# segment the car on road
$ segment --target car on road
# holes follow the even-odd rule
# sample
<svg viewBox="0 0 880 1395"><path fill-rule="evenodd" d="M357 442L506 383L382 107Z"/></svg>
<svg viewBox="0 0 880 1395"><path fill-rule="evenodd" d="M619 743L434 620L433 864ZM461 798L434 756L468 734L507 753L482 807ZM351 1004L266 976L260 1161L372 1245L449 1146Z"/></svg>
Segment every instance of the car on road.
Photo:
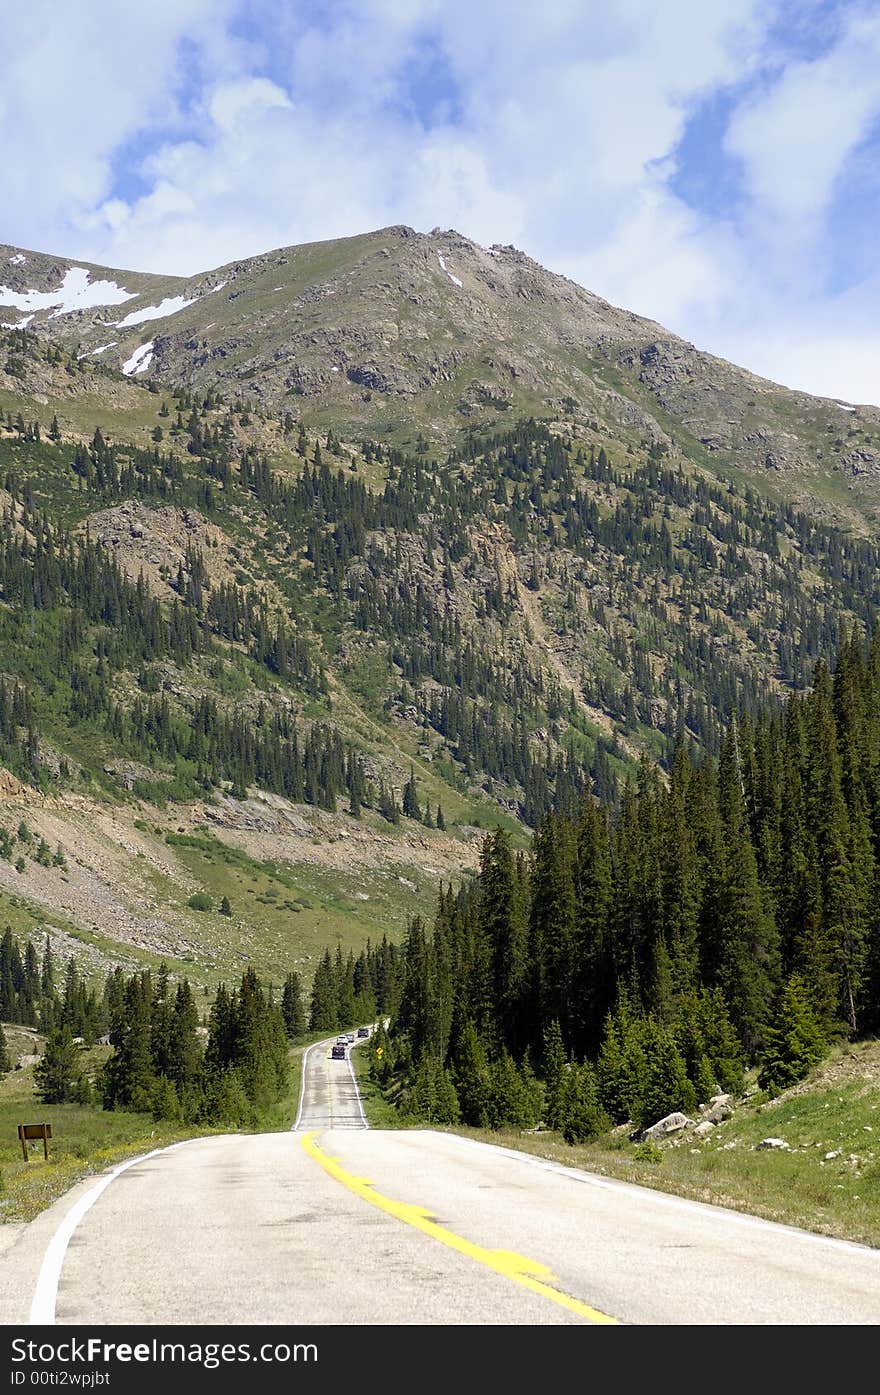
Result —
<svg viewBox="0 0 880 1395"><path fill-rule="evenodd" d="M346 1051L345 1044L337 1043L333 1045L331 1052L331 1059L346 1059Z"/></svg>
<svg viewBox="0 0 880 1395"><path fill-rule="evenodd" d="M365 1038L369 1037L369 1028L365 1027L359 1027L357 1033L358 1038Z"/></svg>

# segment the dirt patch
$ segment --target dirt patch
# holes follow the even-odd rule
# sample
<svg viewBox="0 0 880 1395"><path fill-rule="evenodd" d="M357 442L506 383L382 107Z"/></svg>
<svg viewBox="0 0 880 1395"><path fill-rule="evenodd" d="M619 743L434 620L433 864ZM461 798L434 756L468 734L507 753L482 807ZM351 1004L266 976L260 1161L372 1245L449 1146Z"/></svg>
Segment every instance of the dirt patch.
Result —
<svg viewBox="0 0 880 1395"><path fill-rule="evenodd" d="M110 955L102 948L89 946L49 924L50 936L56 935L58 952L65 958L72 953L84 966L96 970L118 962L127 962L125 947L178 957L194 952L185 921L170 907L162 907L149 891L147 875L150 866L172 878L187 891L197 887L162 844L140 833L130 821L81 799L55 800L51 807L5 806L14 826L23 814L35 839L44 838L53 850L60 845L66 860L66 867L45 867L32 860L24 846L16 843L15 854L24 856L24 871L18 872L12 862L0 862L0 887L45 911L48 921L55 917L119 943L121 953Z"/></svg>
<svg viewBox="0 0 880 1395"><path fill-rule="evenodd" d="M279 860L308 864L344 872L356 867L367 869L407 864L429 875L452 877L478 865L480 840L477 829L467 842L434 830L422 830L415 825L383 831L367 822L332 814L304 805L292 805L279 796L268 794L242 801L220 795L214 805L192 806L189 815L193 828L204 828L257 860Z"/></svg>

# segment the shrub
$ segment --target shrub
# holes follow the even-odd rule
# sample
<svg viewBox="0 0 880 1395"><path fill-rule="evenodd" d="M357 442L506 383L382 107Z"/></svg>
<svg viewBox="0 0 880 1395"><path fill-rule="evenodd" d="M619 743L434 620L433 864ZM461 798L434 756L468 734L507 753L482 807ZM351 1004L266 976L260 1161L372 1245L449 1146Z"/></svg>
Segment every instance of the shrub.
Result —
<svg viewBox="0 0 880 1395"><path fill-rule="evenodd" d="M662 1162L663 1158L663 1152L657 1145L650 1141L646 1140L636 1145L633 1151L633 1160L653 1164L658 1164Z"/></svg>
<svg viewBox="0 0 880 1395"><path fill-rule="evenodd" d="M205 892L198 892L189 897L187 904L190 908L200 912L209 912L213 910L213 901L210 895Z"/></svg>

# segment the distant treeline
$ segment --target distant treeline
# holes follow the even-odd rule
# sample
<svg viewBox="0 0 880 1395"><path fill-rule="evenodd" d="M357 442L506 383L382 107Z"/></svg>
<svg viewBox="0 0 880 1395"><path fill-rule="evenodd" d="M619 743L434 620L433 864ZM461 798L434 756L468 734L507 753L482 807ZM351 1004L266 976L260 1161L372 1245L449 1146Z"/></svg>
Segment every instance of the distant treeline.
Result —
<svg viewBox="0 0 880 1395"><path fill-rule="evenodd" d="M279 995L261 983L252 969L245 972L237 989L219 985L203 1024L196 997L187 979L172 981L166 968L126 975L120 967L108 973L101 992L89 985L72 957L60 973L47 936L41 955L30 938L23 945L8 927L0 940L0 1020L37 1029L48 1038L37 1072L37 1091L46 1103L101 1103L105 1108L152 1112L153 1116L198 1124L254 1125L284 1095L288 1082L288 1045L308 1031L347 1029L392 1011L400 996L403 969L400 951L385 938L375 948L368 942L358 955L326 952L319 962L308 999L298 972L287 973ZM83 1048L107 1040L113 1051L98 1075L89 1075L83 1064ZM10 1069L12 1064L0 1040L0 1069Z"/></svg>

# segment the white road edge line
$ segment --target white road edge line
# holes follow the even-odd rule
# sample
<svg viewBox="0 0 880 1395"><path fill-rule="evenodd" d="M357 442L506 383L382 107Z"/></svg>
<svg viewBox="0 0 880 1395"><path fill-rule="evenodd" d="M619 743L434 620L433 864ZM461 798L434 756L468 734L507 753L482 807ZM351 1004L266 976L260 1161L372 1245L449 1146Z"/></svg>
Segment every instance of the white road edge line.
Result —
<svg viewBox="0 0 880 1395"><path fill-rule="evenodd" d="M294 1123L291 1128L291 1131L298 1131L301 1122L305 1097L307 1071L309 1055L314 1046L323 1043L312 1043L305 1051L303 1055L301 1077L300 1095L297 1115Z"/></svg>
<svg viewBox="0 0 880 1395"><path fill-rule="evenodd" d="M717 1203L699 1201L624 1180L578 1169L514 1149L443 1131L441 1137L453 1139L467 1148L489 1149L497 1155L528 1164L539 1169L561 1175L577 1182L603 1190L626 1192L637 1191L643 1197L663 1207L690 1211L703 1216L709 1210L733 1225L774 1231L784 1231L809 1242L829 1248L874 1255L880 1263L880 1252L871 1246L807 1230L746 1212L741 1212Z"/></svg>
<svg viewBox="0 0 880 1395"><path fill-rule="evenodd" d="M183 1140L163 1148L153 1150L143 1155L130 1159L114 1168L71 1206L49 1243L39 1273L30 1310L29 1325L55 1325L55 1308L58 1288L67 1248L78 1224L113 1180L126 1170L148 1159L171 1151L181 1146Z"/></svg>
<svg viewBox="0 0 880 1395"><path fill-rule="evenodd" d="M346 1058L354 1087L358 1107L363 1125L364 1129L369 1129L369 1125L365 1115L357 1081L353 1068L351 1057L354 1044L352 1044L347 1054Z"/></svg>

